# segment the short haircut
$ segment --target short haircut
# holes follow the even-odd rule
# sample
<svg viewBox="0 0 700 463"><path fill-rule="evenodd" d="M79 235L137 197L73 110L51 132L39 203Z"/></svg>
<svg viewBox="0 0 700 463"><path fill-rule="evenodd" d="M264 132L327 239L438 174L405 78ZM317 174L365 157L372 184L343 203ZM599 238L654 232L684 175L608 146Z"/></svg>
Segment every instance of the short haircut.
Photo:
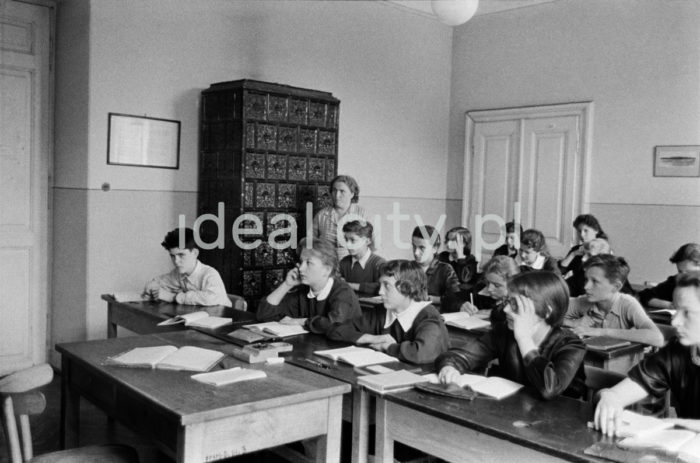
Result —
<svg viewBox="0 0 700 463"><path fill-rule="evenodd" d="M343 225L342 230L345 233L353 233L361 237L369 238L369 248L374 250L374 242L373 227L371 223L364 221L355 220L353 221L347 222Z"/></svg>
<svg viewBox="0 0 700 463"><path fill-rule="evenodd" d="M687 243L680 247L670 258L670 262L676 264L685 261L693 261L696 265L700 265L700 244L694 243Z"/></svg>
<svg viewBox="0 0 700 463"><path fill-rule="evenodd" d="M681 288L690 287L694 288L699 293L698 298L700 301L700 271L686 272L688 273L679 274L675 277L676 285L676 289Z"/></svg>
<svg viewBox="0 0 700 463"><path fill-rule="evenodd" d="M618 282L622 285L626 280L630 272L630 268L626 260L622 257L609 254L601 254L592 257L583 264L583 270L586 271L591 268L596 267L603 269L605 278L612 282Z"/></svg>
<svg viewBox="0 0 700 463"><path fill-rule="evenodd" d="M495 256L485 263L482 272L484 275L489 274L496 274L507 280L512 276L520 273L520 268L513 258L507 256L499 255L500 256Z"/></svg>
<svg viewBox="0 0 700 463"><path fill-rule="evenodd" d="M548 251L545 238L542 232L536 229L528 229L523 232L520 237L521 241L521 248L524 247L530 248L543 254L547 254Z"/></svg>
<svg viewBox="0 0 700 463"><path fill-rule="evenodd" d="M533 300L536 314L542 318L551 326L558 326L562 324L563 318L567 311L569 303L569 291L568 286L561 276L549 271L539 271L521 273L512 277L509 281L508 286L509 294L516 294L528 297Z"/></svg>
<svg viewBox="0 0 700 463"><path fill-rule="evenodd" d="M305 250L311 252L313 256L317 257L322 263L331 269L330 277L338 274L338 257L336 247L328 241L324 239L314 238L308 241L305 237L299 242L298 253L301 258L301 253ZM311 248L307 247L307 242L311 242Z"/></svg>
<svg viewBox="0 0 700 463"><path fill-rule="evenodd" d="M515 233L515 222L513 221L509 221L511 222L507 222L505 226L507 234L511 233ZM523 232L523 228L521 224L519 224L519 235L522 236Z"/></svg>
<svg viewBox="0 0 700 463"><path fill-rule="evenodd" d="M583 244L582 246L585 251L595 251L599 254L610 254L610 248L609 243L604 239L600 238L596 238L592 240Z"/></svg>
<svg viewBox="0 0 700 463"><path fill-rule="evenodd" d="M360 188L356 180L352 177L348 175L338 175L330 182L329 187L332 192L333 186L336 182L340 182L345 183L353 194L352 203L358 203L359 199Z"/></svg>
<svg viewBox="0 0 700 463"><path fill-rule="evenodd" d="M451 235L461 235L464 243L463 250L465 256L470 256L471 252L472 235L468 228L461 227L454 227L447 231L445 237L445 241L448 241Z"/></svg>
<svg viewBox="0 0 700 463"><path fill-rule="evenodd" d="M415 227L412 233L412 238L420 238L425 240L429 242L434 248L439 249L441 243L439 234L434 227L429 225L419 226Z"/></svg>
<svg viewBox="0 0 700 463"><path fill-rule="evenodd" d="M577 229L579 228L579 226L585 225L595 230L596 232L596 237L599 238L608 239L607 234L603 231L601 226L599 222L596 217L590 214L582 214L577 216L573 223L573 227Z"/></svg>
<svg viewBox="0 0 700 463"><path fill-rule="evenodd" d="M428 300L427 283L427 276L418 263L408 260L399 259L389 261L382 265L380 272L381 276L392 277L396 279L395 285L398 291L403 295L415 301L423 301Z"/></svg>
<svg viewBox="0 0 700 463"><path fill-rule="evenodd" d="M179 228L171 231L166 234L161 244L163 248L169 251L176 248L181 248L191 250L198 248L195 242L193 229L189 228ZM181 246L180 239L181 233L184 238L184 246Z"/></svg>

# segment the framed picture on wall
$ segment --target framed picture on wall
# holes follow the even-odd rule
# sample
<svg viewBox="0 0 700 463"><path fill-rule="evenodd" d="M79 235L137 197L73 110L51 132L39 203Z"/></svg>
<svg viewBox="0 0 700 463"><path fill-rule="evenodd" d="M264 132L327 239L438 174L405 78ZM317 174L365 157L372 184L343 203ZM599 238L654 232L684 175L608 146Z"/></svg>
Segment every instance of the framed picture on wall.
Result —
<svg viewBox="0 0 700 463"><path fill-rule="evenodd" d="M653 175L656 177L700 177L700 145L685 145L681 146L656 146L654 152L654 168Z"/></svg>
<svg viewBox="0 0 700 463"><path fill-rule="evenodd" d="M175 169L179 169L180 121L140 116L113 113L109 113L107 164Z"/></svg>

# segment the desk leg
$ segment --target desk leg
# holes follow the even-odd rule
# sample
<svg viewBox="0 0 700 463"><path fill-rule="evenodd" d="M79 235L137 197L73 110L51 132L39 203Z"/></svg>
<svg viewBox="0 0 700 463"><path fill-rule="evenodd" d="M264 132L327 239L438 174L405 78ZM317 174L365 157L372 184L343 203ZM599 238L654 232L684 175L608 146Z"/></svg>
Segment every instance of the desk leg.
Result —
<svg viewBox="0 0 700 463"><path fill-rule="evenodd" d="M108 302L108 309L107 332L107 338L113 338L117 337L117 324L113 322L113 311L116 310L113 303Z"/></svg>
<svg viewBox="0 0 700 463"><path fill-rule="evenodd" d="M352 443L353 441L351 463L367 463L369 434L370 395L365 391L358 387L353 388L352 419Z"/></svg>
<svg viewBox="0 0 700 463"><path fill-rule="evenodd" d="M60 433L60 448L62 449L78 447L79 441L79 427L80 399L79 394L73 391L70 385L71 377L71 366L70 362L66 360L65 355L62 359L61 390L61 410Z"/></svg>
<svg viewBox="0 0 700 463"><path fill-rule="evenodd" d="M317 442L315 460L316 462L321 463L325 462L332 463L340 463L341 438L342 418L342 396L329 397L328 404L327 434L319 437Z"/></svg>
<svg viewBox="0 0 700 463"><path fill-rule="evenodd" d="M393 463L394 459L394 441L390 436L388 430L387 403L382 397L377 397L375 406L376 410L375 429L376 427L375 452L375 461L380 462Z"/></svg>

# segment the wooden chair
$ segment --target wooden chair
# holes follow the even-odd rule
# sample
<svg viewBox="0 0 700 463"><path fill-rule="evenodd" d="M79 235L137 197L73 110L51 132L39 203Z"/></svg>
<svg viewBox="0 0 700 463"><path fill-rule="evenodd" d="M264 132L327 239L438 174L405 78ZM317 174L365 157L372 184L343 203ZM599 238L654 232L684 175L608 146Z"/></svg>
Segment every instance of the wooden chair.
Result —
<svg viewBox="0 0 700 463"><path fill-rule="evenodd" d="M21 463L25 462L44 463L138 463L138 455L133 448L120 445L107 445L86 447L54 452L34 457L29 419L29 415L41 414L46 409L46 401L44 395L35 389L52 381L53 371L48 364L43 364L11 374L0 379L0 397L2 401L3 415L3 426L8 446L8 450L11 463Z"/></svg>

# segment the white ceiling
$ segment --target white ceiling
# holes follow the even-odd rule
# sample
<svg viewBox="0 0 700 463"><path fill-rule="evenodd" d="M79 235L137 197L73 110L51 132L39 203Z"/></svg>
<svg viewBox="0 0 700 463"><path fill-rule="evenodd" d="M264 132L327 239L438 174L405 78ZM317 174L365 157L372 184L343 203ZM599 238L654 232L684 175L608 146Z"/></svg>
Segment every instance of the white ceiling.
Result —
<svg viewBox="0 0 700 463"><path fill-rule="evenodd" d="M476 15L487 14L507 10L532 6L543 3L553 2L557 0L480 0ZM391 3L400 7L409 9L424 15L434 17L429 0L387 0Z"/></svg>

